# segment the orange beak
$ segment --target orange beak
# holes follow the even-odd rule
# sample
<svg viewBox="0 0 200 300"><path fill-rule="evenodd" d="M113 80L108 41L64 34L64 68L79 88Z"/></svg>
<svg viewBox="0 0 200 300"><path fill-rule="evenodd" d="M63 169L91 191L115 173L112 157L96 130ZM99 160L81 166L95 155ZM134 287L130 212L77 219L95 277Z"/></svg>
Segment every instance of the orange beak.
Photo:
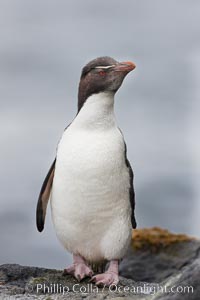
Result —
<svg viewBox="0 0 200 300"><path fill-rule="evenodd" d="M135 69L136 67L136 65L132 62L129 61L125 62L121 62L114 67L114 71L121 72L129 72Z"/></svg>

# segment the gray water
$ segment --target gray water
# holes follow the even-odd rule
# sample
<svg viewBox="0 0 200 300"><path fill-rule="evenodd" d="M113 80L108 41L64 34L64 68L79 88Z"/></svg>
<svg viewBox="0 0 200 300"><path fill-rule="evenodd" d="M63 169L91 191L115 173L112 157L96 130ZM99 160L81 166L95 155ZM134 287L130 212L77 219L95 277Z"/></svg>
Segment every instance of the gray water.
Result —
<svg viewBox="0 0 200 300"><path fill-rule="evenodd" d="M77 100L77 88L81 69L85 63L98 56L109 55L118 60L133 60L138 67L126 79L116 98L116 117L125 137L128 148L128 156L135 172L136 206L136 215L139 228L147 226L161 226L177 233L183 232L200 237L199 222L200 204L199 171L200 163L199 120L200 106L199 102L200 90L199 86L200 74L200 23L199 19L200 7L199 1L174 0L162 1L157 0L147 1L142 0L110 1L105 0L65 1L5 0L0 2L0 134L1 149L0 168L0 226L1 238L0 263L10 262L31 265L63 268L69 261L70 257L58 242L54 233L49 210L44 233L37 233L35 225L35 210L38 194L43 180L56 152L56 147L64 128L73 118L76 112Z"/></svg>

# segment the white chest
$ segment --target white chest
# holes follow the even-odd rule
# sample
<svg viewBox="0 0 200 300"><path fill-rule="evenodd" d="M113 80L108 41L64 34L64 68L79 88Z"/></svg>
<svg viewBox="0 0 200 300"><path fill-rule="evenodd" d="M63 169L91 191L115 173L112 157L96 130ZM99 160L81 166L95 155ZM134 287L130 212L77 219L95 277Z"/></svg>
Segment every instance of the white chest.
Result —
<svg viewBox="0 0 200 300"><path fill-rule="evenodd" d="M59 169L60 175L70 178L76 181L80 180L84 182L84 180L89 180L88 185L94 181L98 181L100 183L106 183L116 176L123 176L123 171L126 171L124 153L125 149L123 138L116 124L113 109L113 99L112 95L105 93L102 94L94 95L88 99L76 118L64 133L58 147L56 173Z"/></svg>
<svg viewBox="0 0 200 300"><path fill-rule="evenodd" d="M110 176L124 167L124 145L122 136L117 128L113 128L109 130L105 131L92 131L92 132L85 130L79 131L71 129L73 130L68 129L64 134L59 144L57 155L58 163L60 168L67 171L72 176L83 176L87 179L87 176L95 175L96 177L99 175L106 176Z"/></svg>
<svg viewBox="0 0 200 300"><path fill-rule="evenodd" d="M125 149L123 138L116 124L113 109L113 98L111 94L103 93L103 95L100 94L91 96L87 101L73 122L64 133L58 146L56 167L53 188L53 195L57 194L57 198L65 200L73 206L74 200L78 203L84 199L86 203L95 203L101 197L101 205L106 204L108 209L110 205L116 205L115 201L119 201L123 196L124 190L128 190L129 184L129 177L128 170L125 163L125 157L124 153Z"/></svg>

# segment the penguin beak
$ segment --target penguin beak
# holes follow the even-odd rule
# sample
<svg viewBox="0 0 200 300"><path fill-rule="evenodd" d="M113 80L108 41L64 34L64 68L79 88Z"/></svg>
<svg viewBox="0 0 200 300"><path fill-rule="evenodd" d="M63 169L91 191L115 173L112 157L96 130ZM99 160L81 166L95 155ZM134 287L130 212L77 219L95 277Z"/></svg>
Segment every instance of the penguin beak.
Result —
<svg viewBox="0 0 200 300"><path fill-rule="evenodd" d="M113 69L114 71L119 72L123 72L127 73L135 69L136 67L136 65L132 62L129 61L125 62L121 62L116 65Z"/></svg>

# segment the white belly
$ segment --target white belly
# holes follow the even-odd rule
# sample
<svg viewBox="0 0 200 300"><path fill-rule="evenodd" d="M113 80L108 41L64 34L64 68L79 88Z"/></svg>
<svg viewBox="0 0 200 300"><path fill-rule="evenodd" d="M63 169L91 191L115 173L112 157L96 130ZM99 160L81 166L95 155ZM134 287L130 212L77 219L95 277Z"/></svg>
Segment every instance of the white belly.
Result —
<svg viewBox="0 0 200 300"><path fill-rule="evenodd" d="M91 261L96 261L104 259L120 259L125 253L130 241L132 228L130 219L131 211L129 197L129 174L125 163L124 152L124 144L122 135L116 126L104 131L98 130L78 130L72 124L64 133L58 147L56 166L52 190L51 200L52 216L57 235L60 240L66 249L73 253L79 254Z"/></svg>

